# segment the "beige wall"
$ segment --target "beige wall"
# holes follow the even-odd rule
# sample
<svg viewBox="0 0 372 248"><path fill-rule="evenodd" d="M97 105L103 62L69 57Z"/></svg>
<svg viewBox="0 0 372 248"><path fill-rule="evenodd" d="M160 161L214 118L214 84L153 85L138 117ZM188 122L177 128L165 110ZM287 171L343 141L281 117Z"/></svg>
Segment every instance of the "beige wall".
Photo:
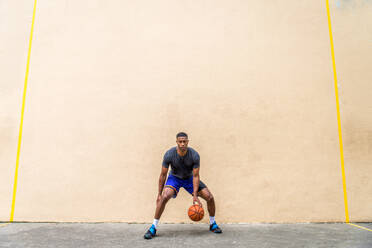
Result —
<svg viewBox="0 0 372 248"><path fill-rule="evenodd" d="M371 68L372 60L372 1L362 0L364 1L341 1L342 5L337 9L334 10L333 20L336 59L339 82L342 116L342 127L344 139L345 157L345 168L347 177L348 195L350 214L350 218L355 221L372 220L372 184L371 180L372 168L372 101L371 97L372 89L372 72Z"/></svg>
<svg viewBox="0 0 372 248"><path fill-rule="evenodd" d="M333 72L325 1L109 1L89 1L38 1L26 106L14 221L111 221L150 222L153 217L157 187L163 153L175 143L175 134L181 130L190 133L190 145L201 154L201 178L215 195L217 206L217 217L220 222L282 222L345 221ZM340 92L347 186L351 221L372 221L371 166L372 137L371 62L372 22L370 1L343 1L330 2ZM0 221L9 220L28 39L32 14L32 1L25 1L21 4L4 1L0 4L0 65L1 70L0 99ZM177 199L170 202L162 218L163 222L189 222L185 212L192 199L182 190Z"/></svg>

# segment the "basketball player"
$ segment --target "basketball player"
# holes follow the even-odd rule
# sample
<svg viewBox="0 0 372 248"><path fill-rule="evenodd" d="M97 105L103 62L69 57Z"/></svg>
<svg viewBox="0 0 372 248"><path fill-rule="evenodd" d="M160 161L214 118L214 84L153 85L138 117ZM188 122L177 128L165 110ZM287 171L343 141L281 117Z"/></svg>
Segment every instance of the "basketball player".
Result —
<svg viewBox="0 0 372 248"><path fill-rule="evenodd" d="M204 183L199 179L200 156L196 151L188 146L188 137L186 133L181 132L176 135L177 147L173 147L166 152L163 160L161 173L159 179L159 189L156 204L156 208L154 220L152 225L144 235L144 239L150 239L156 235L157 226L166 204L171 197L176 198L178 192L181 187L187 190L193 197L193 204L198 203L201 207L202 205L198 197L199 196L207 201L207 206L210 217L210 231L214 233L222 233L222 231L215 222L215 204L213 196ZM166 182L165 182L169 166L171 164L171 170Z"/></svg>

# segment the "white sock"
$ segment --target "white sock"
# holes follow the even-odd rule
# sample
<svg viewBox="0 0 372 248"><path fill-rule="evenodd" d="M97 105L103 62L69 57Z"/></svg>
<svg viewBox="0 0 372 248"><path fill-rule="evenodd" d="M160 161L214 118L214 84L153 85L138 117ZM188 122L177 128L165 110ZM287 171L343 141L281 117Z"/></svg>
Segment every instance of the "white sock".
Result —
<svg viewBox="0 0 372 248"><path fill-rule="evenodd" d="M215 217L213 216L208 217L210 218L210 224L213 224L215 221Z"/></svg>
<svg viewBox="0 0 372 248"><path fill-rule="evenodd" d="M156 229L159 221L159 219L154 219L153 224L155 227Z"/></svg>

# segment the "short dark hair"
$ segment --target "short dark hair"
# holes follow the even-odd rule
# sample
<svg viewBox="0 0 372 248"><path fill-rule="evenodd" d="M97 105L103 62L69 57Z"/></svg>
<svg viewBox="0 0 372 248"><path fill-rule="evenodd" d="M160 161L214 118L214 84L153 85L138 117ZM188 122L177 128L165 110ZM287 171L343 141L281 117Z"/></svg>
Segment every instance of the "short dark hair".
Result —
<svg viewBox="0 0 372 248"><path fill-rule="evenodd" d="M179 132L176 136L176 138L183 137L189 138L188 137L188 135L184 132Z"/></svg>

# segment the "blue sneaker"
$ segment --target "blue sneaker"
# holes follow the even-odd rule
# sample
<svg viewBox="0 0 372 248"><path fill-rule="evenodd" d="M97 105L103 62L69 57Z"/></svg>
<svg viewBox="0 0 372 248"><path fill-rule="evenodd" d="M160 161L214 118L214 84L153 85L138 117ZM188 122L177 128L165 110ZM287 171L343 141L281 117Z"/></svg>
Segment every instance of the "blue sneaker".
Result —
<svg viewBox="0 0 372 248"><path fill-rule="evenodd" d="M144 237L146 239L152 239L152 237L155 237L156 233L156 229L154 225L152 225L145 234Z"/></svg>
<svg viewBox="0 0 372 248"><path fill-rule="evenodd" d="M210 230L211 232L219 234L223 232L222 231L218 226L215 221L214 223L210 225Z"/></svg>

